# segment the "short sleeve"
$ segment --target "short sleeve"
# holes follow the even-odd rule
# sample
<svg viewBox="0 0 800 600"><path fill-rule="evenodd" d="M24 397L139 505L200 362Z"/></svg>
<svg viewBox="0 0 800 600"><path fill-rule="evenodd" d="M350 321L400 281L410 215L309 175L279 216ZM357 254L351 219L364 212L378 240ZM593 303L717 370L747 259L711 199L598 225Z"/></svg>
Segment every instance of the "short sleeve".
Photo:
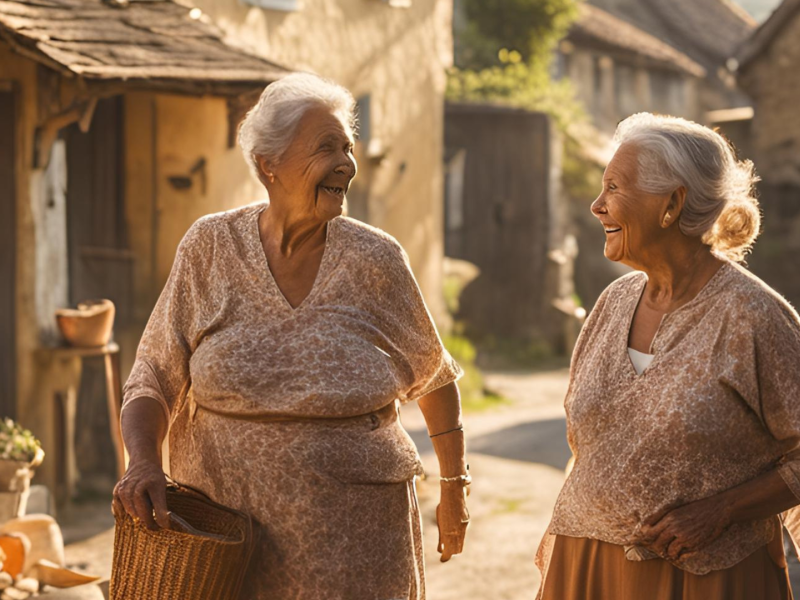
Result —
<svg viewBox="0 0 800 600"><path fill-rule="evenodd" d="M399 244L392 240L382 255L376 270L377 311L381 316L382 326L393 347L392 358L399 367L401 383L399 398L403 403L418 399L437 389L457 380L463 375L463 371L445 348L409 264L408 256Z"/></svg>
<svg viewBox="0 0 800 600"><path fill-rule="evenodd" d="M160 403L169 423L171 414L184 398L190 385L189 363L193 349L199 311L198 300L201 285L197 260L200 255L199 247L204 241L203 236L207 234L197 222L189 230L180 243L167 281L150 316L140 341L132 370L123 388L123 411L131 402L144 397L151 397Z"/></svg>
<svg viewBox="0 0 800 600"><path fill-rule="evenodd" d="M724 343L724 356L728 364L721 381L735 390L758 416L770 435L788 450L778 466L779 473L796 496L800 499L800 367L800 318L788 303L765 290L760 293L749 292L750 297L730 304L730 312L726 316Z"/></svg>
<svg viewBox="0 0 800 600"><path fill-rule="evenodd" d="M800 499L800 319L795 311L787 305L764 311L764 319L760 322L755 335L755 355L757 367L757 388L766 425L775 438L791 446L778 468L781 476L796 496Z"/></svg>

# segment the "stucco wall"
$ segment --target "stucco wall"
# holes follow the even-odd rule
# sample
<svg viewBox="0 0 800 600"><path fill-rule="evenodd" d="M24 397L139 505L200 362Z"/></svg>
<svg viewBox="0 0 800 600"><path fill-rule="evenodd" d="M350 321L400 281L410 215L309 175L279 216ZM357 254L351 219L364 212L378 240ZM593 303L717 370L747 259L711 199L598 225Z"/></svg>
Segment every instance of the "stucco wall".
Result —
<svg viewBox="0 0 800 600"><path fill-rule="evenodd" d="M293 69L310 70L335 80L350 89L357 98L369 93L371 114L370 125L371 137L380 139L388 154L380 164L361 164L360 189L369 189L368 221L396 236L409 253L413 268L434 316L443 322L444 312L441 288L443 245L443 101L446 68L452 63L452 3L447 0L414 1L410 8L393 8L378 0L304 0L299 11L283 12L252 7L237 0L200 0L194 3L210 15L230 35L230 41Z"/></svg>
<svg viewBox="0 0 800 600"><path fill-rule="evenodd" d="M55 189L52 185L63 173L63 162L58 161L59 147L56 143L56 160L51 165L49 173L40 168L34 169L34 135L39 119L37 64L10 51L7 46L0 44L0 79L13 82L17 97L17 112L15 138L17 233L16 279L17 420L32 431L42 442L47 457L37 472L37 482L44 482L54 488L57 468L56 431L56 390L64 389L65 383L76 380L76 360L57 360L41 349L57 338L53 311L65 301L67 290L65 250L66 246L65 201L62 189Z"/></svg>

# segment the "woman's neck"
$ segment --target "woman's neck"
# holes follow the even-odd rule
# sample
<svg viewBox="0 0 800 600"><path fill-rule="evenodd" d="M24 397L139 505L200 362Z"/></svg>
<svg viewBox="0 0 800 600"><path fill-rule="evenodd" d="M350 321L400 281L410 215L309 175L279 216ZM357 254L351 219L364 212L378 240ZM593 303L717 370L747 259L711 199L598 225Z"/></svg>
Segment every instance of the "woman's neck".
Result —
<svg viewBox="0 0 800 600"><path fill-rule="evenodd" d="M665 312L669 312L690 301L698 294L724 263L712 253L710 247L699 242L688 244L673 244L658 256L654 256L638 267L647 274L648 280L643 299L651 308Z"/></svg>
<svg viewBox="0 0 800 600"><path fill-rule="evenodd" d="M269 240L287 259L300 249L309 250L325 243L327 222L315 217L315 215L306 213L302 214L282 208L280 204L271 202L267 209L261 215L259 221L259 227L262 233L262 239Z"/></svg>

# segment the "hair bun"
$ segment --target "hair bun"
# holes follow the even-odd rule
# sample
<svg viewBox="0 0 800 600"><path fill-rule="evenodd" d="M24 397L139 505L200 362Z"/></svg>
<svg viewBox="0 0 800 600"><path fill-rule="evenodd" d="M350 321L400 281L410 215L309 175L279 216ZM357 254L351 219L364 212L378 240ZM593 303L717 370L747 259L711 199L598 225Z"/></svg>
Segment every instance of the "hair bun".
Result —
<svg viewBox="0 0 800 600"><path fill-rule="evenodd" d="M739 262L750 252L761 230L761 212L757 198L751 194L730 198L716 221L704 240L708 244L717 252L732 260Z"/></svg>

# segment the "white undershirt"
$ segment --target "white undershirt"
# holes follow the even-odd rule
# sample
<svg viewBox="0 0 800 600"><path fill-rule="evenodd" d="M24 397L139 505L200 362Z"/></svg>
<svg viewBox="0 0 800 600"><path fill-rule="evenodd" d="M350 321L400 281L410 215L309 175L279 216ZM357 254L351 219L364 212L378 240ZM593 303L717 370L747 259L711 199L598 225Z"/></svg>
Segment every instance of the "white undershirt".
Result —
<svg viewBox="0 0 800 600"><path fill-rule="evenodd" d="M628 350L629 356L632 363L637 374L641 375L644 371L649 366L655 355L643 353L629 347Z"/></svg>

